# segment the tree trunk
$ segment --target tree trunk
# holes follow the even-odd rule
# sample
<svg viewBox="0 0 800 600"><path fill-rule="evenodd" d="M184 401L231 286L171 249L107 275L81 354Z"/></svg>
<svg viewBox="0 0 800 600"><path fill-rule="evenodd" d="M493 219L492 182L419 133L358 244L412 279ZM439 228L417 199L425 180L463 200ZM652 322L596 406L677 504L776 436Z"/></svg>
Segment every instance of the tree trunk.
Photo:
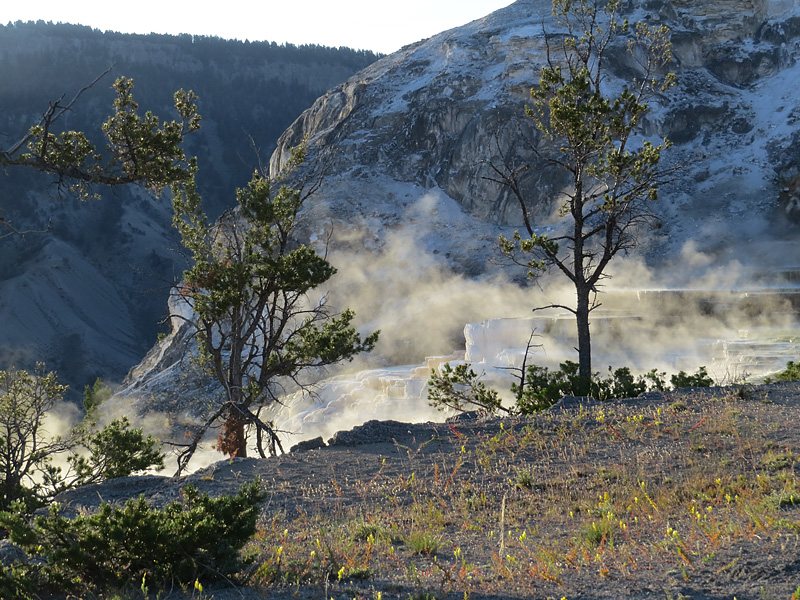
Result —
<svg viewBox="0 0 800 600"><path fill-rule="evenodd" d="M580 390L579 395L589 395L592 372L591 371L591 348L589 322L590 303L589 298L591 287L586 279L584 245L584 205L582 169L578 169L575 174L575 194L571 208L571 213L574 219L573 250L573 268L574 282L577 296L576 317L578 339L579 373L582 381L581 386L586 389Z"/></svg>
<svg viewBox="0 0 800 600"><path fill-rule="evenodd" d="M247 443L245 427L248 421L245 417L244 392L243 386L244 378L244 371L243 358L245 321L243 307L235 306L232 311L231 318L230 351L228 370L228 393L229 407L225 424L220 434L225 436L224 447L219 449L232 457L247 458Z"/></svg>
<svg viewBox="0 0 800 600"><path fill-rule="evenodd" d="M589 303L589 298L590 290L587 285L586 289L580 288L577 289L577 305L576 316L578 340L579 368L579 376L586 382L587 386L585 394L589 394L588 384L591 380L592 375L591 352L591 347L589 317L590 308Z"/></svg>
<svg viewBox="0 0 800 600"><path fill-rule="evenodd" d="M238 405L231 403L228 409L225 422L218 437L217 448L219 451L231 457L236 457L243 458L247 457L247 449L245 429L247 421Z"/></svg>

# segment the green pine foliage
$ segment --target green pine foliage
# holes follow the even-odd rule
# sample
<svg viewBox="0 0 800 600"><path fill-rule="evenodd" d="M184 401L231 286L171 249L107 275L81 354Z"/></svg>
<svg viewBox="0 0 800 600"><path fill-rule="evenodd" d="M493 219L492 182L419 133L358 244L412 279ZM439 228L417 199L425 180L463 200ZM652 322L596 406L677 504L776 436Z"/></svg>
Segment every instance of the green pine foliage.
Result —
<svg viewBox="0 0 800 600"><path fill-rule="evenodd" d="M192 92L180 90L174 94L174 103L179 120L161 123L156 115L148 111L142 117L138 113L139 106L132 96L133 80L120 76L113 85L117 96L113 104L114 112L101 127L107 139L105 154L98 149L85 132L70 130L54 133L50 129L65 113L70 111L77 97L70 103L52 103L38 124L30 128L26 136L8 149L0 149L0 165L4 167L13 166L26 166L57 176L59 185L67 183L70 189L83 198L88 198L91 184L111 185L138 184L158 192L164 187L188 177L189 173L184 152L181 146L185 136L199 129L201 117L197 114L196 97Z"/></svg>
<svg viewBox="0 0 800 600"><path fill-rule="evenodd" d="M27 573L28 569L17 566L12 566L4 569L0 569L0 598L7 600L33 600L34 596L34 583L31 578Z"/></svg>
<svg viewBox="0 0 800 600"><path fill-rule="evenodd" d="M662 74L672 59L669 29L641 23L632 28L619 18L620 0L553 0L552 11L561 32L547 37L547 62L541 69L537 84L530 89L531 104L524 111L540 135L531 142L543 164L559 168L570 185L554 199L560 216L569 221L563 233L556 236L541 235L531 217L546 198L526 194L520 183L531 165L515 166L503 157L503 165L490 164L493 174L489 179L505 186L519 202L525 229L509 238L500 236L500 249L511 261L525 268L530 277L537 277L551 267L569 280L576 290L575 306L558 305L575 315L578 333L577 347L580 376L587 381L592 378L589 314L597 305L596 296L609 264L618 253L625 254L637 246L637 232L654 221L647 205L657 198L658 187L667 181L670 170L659 166L661 155L671 144L666 140L658 144L634 138L649 108L648 100L675 85L675 74ZM606 85L605 59L619 41L626 39L632 75L619 92L609 95L614 86Z"/></svg>
<svg viewBox="0 0 800 600"><path fill-rule="evenodd" d="M103 503L97 513L68 518L60 514L58 505L51 506L49 514L35 517L32 522L25 518L21 509L0 513L0 525L9 532L9 538L35 559L30 565L18 567L23 572L0 582L0 590L19 588L23 593L27 582L33 581L40 587L62 591L97 591L130 589L143 580L162 586L233 578L244 567L239 551L255 532L259 505L266 497L259 480L242 487L237 494L212 498L190 486L184 487L182 500L172 502L162 508L155 508L141 497L128 500L122 508Z"/></svg>
<svg viewBox="0 0 800 600"><path fill-rule="evenodd" d="M553 406L563 396L587 396L599 400L634 398L647 391L663 391L667 389L666 373L653 369L643 374L634 375L629 367L609 368L609 376L603 377L597 371L590 380L582 377L577 363L565 360L556 371L537 365L528 365L519 381L511 384L511 391L516 401L514 408L502 407L498 392L486 387L468 363L462 363L453 368L446 362L440 372L434 372L428 382L428 399L430 404L442 410L448 408L460 411L478 408L491 412L501 411L525 415L541 411ZM700 367L696 373L689 375L682 371L670 378L674 389L685 387L709 387L715 384L705 367Z"/></svg>
<svg viewBox="0 0 800 600"><path fill-rule="evenodd" d="M461 363L453 367L448 362L442 366L441 372L433 371L428 384L428 397L430 404L441 410L449 408L461 411L472 409L480 409L492 412L499 410L507 410L502 405L498 393L490 389L480 380L480 376L466 363Z"/></svg>
<svg viewBox="0 0 800 600"><path fill-rule="evenodd" d="M775 374L774 376L765 378L765 383L769 384L774 382L791 381L800 380L800 362L788 361L785 369Z"/></svg>
<svg viewBox="0 0 800 600"><path fill-rule="evenodd" d="M134 473L153 468L159 470L164 468L164 456L160 451L157 440L149 434L145 439L142 428L131 428L127 416L113 421L82 444L88 451L88 455L74 455L69 459L77 477L77 485L84 485L110 479L129 476Z"/></svg>
<svg viewBox="0 0 800 600"><path fill-rule="evenodd" d="M696 387L710 387L714 385L714 381L708 374L705 366L699 368L697 372L693 374L688 374L682 371L672 376L670 381L674 389Z"/></svg>
<svg viewBox="0 0 800 600"><path fill-rule="evenodd" d="M310 294L325 283L337 272L322 253L295 240L297 217L310 193L288 186L285 178L305 160L305 144L294 150L283 174L275 180L256 172L246 187L237 190L236 197L240 212L236 221L229 219L213 227L204 212L194 176L197 163L191 162L192 178L173 187L174 224L195 264L185 274L180 293L191 306L198 345L197 361L217 379L225 395L185 454L179 456L179 472L185 465L205 430L219 423L223 424L216 448L231 456L247 456L248 426L269 439L271 453L280 442L271 426L257 418L258 409L277 401L276 391L285 377L296 382L304 370L328 366L371 350L377 342L378 332L363 336L353 327L354 312L346 309L338 314L327 305L324 293L312 298Z"/></svg>
<svg viewBox="0 0 800 600"><path fill-rule="evenodd" d="M84 392L82 404L87 418L92 421L96 419L98 407L113 396L113 390L98 377L93 384L84 386Z"/></svg>

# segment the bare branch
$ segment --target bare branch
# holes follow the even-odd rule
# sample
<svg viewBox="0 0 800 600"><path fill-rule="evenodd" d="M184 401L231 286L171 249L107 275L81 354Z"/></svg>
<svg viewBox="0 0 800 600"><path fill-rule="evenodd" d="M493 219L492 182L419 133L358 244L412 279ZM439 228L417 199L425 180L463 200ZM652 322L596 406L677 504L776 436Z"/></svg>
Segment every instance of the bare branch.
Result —
<svg viewBox="0 0 800 600"><path fill-rule="evenodd" d="M49 232L51 228L51 222L49 219L47 225L44 229L39 229L19 230L6 220L0 216L0 226L5 227L9 231L4 234L0 234L0 240L1 240L7 237L16 236L23 238L29 234L41 234Z"/></svg>
<svg viewBox="0 0 800 600"><path fill-rule="evenodd" d="M532 313L533 312L555 308L563 309L573 314L576 314L576 310L573 308L565 305L557 304L552 304L546 306L536 307L532 309Z"/></svg>

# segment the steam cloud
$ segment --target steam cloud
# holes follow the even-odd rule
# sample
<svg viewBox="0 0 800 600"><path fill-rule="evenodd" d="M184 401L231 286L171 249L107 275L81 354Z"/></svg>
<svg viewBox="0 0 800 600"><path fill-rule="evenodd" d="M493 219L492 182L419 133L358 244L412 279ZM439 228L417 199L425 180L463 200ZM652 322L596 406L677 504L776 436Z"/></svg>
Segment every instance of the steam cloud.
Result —
<svg viewBox="0 0 800 600"><path fill-rule="evenodd" d="M425 385L431 370L446 360L471 360L477 372L485 372L487 380L506 393L513 379L507 367L521 365L523 350L533 329L537 346L528 362L555 368L565 360L577 361L574 317L560 308L532 313L533 307L574 304L574 290L560 273L548 274L536 284L521 284L519 268L509 270L487 264L483 275L470 277L456 273L447 254L455 235L466 247L474 243L475 225L450 198L435 190L410 203L391 228L381 218L369 218L337 228L329 242L328 257L338 270L326 292L333 308L354 308L360 330L365 334L380 328L382 337L375 351L325 372L313 396L297 392L267 415L279 429L292 433L285 438L287 448L298 441L319 436L326 438L373 418L414 422L444 418L427 404ZM639 254L614 260L598 300L602 305L592 316L593 368L602 372L609 366L630 366L636 373L656 368L668 374L705 365L716 380L728 380L748 373L756 376L782 367L797 351L792 332L796 324L790 286L779 279L758 281L757 270L733 259L720 266L716 258L687 243L676 266L649 268ZM165 435L175 420L152 413L146 430ZM222 458L214 451L198 455L194 468ZM485 246L493 245L500 227L483 233ZM464 329L467 323L470 346L466 357Z"/></svg>
<svg viewBox="0 0 800 600"><path fill-rule="evenodd" d="M489 266L485 275L473 279L452 272L443 256L432 251L431 236L462 234L458 230L444 233L436 212L450 199L431 193L410 206L397 227L384 233L380 249L364 250L372 236L369 222L334 239L330 259L339 271L331 282L330 299L336 306L354 308L365 332L381 329L381 341L373 354L345 367L350 371L410 363L405 370L372 371L353 376L337 373L338 377L322 386L315 400L295 396L273 416L281 428L297 433L298 440L345 430L370 418L395 418L409 422L443 418L426 404L424 385L430 370L446 359L458 360L464 357L464 326L470 322L467 358L492 383L507 392L513 377L508 368L521 366L524 348L533 329L536 347L527 362L555 368L565 360L577 361L574 317L561 308L532 313L533 307L574 304L574 290L561 274L549 274L536 284L522 285L511 280L520 273ZM676 265L651 270L639 256L620 257L611 263L592 321L594 369L602 372L608 367L630 366L635 373L656 368L670 375L680 370L692 372L705 365L716 381L727 382L749 375L754 377L781 368L797 349L790 334L796 323L795 312L780 280L758 282L755 270L733 259L721 266L691 243L686 244Z"/></svg>

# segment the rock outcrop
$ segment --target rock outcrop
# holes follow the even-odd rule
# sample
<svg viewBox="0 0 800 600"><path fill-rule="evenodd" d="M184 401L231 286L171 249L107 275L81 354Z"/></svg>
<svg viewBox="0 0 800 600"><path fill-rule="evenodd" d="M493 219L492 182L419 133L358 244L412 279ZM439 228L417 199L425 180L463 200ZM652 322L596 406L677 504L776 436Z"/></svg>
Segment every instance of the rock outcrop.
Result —
<svg viewBox="0 0 800 600"><path fill-rule="evenodd" d="M281 137L270 167L277 173L291 148L307 135L314 150L325 153L329 174L320 200L333 205L331 212L341 218L371 212L388 190L384 178L442 191L478 221L518 226L519 210L503 188L486 179L488 161L500 162L500 152L518 163L532 165L522 184L528 194L543 203L539 222L546 223L552 211L548 204L565 180L556 169L545 169L526 145L537 138L522 111L545 55L543 31L556 32L548 0L520 0L480 20L407 47L371 65L318 99ZM668 0L629 1L624 5L625 18L669 25L679 86L654 102L643 134L668 138L676 144L668 160L688 163L680 183L671 189L666 205L680 204L680 210L663 207L664 222L678 224L661 232L680 235L673 251L698 230L687 226L698 217L725 218L740 211L768 220L779 198L773 179L797 174L800 163L792 150L797 132L792 88L780 80L793 81L800 48L800 13L791 0L729 0L725 2ZM622 44L610 51L609 76L625 80L636 72ZM709 193L726 198L724 204L710 210L705 206ZM374 192L360 196L358 190L371 186ZM739 231L735 222L726 222L724 228Z"/></svg>

